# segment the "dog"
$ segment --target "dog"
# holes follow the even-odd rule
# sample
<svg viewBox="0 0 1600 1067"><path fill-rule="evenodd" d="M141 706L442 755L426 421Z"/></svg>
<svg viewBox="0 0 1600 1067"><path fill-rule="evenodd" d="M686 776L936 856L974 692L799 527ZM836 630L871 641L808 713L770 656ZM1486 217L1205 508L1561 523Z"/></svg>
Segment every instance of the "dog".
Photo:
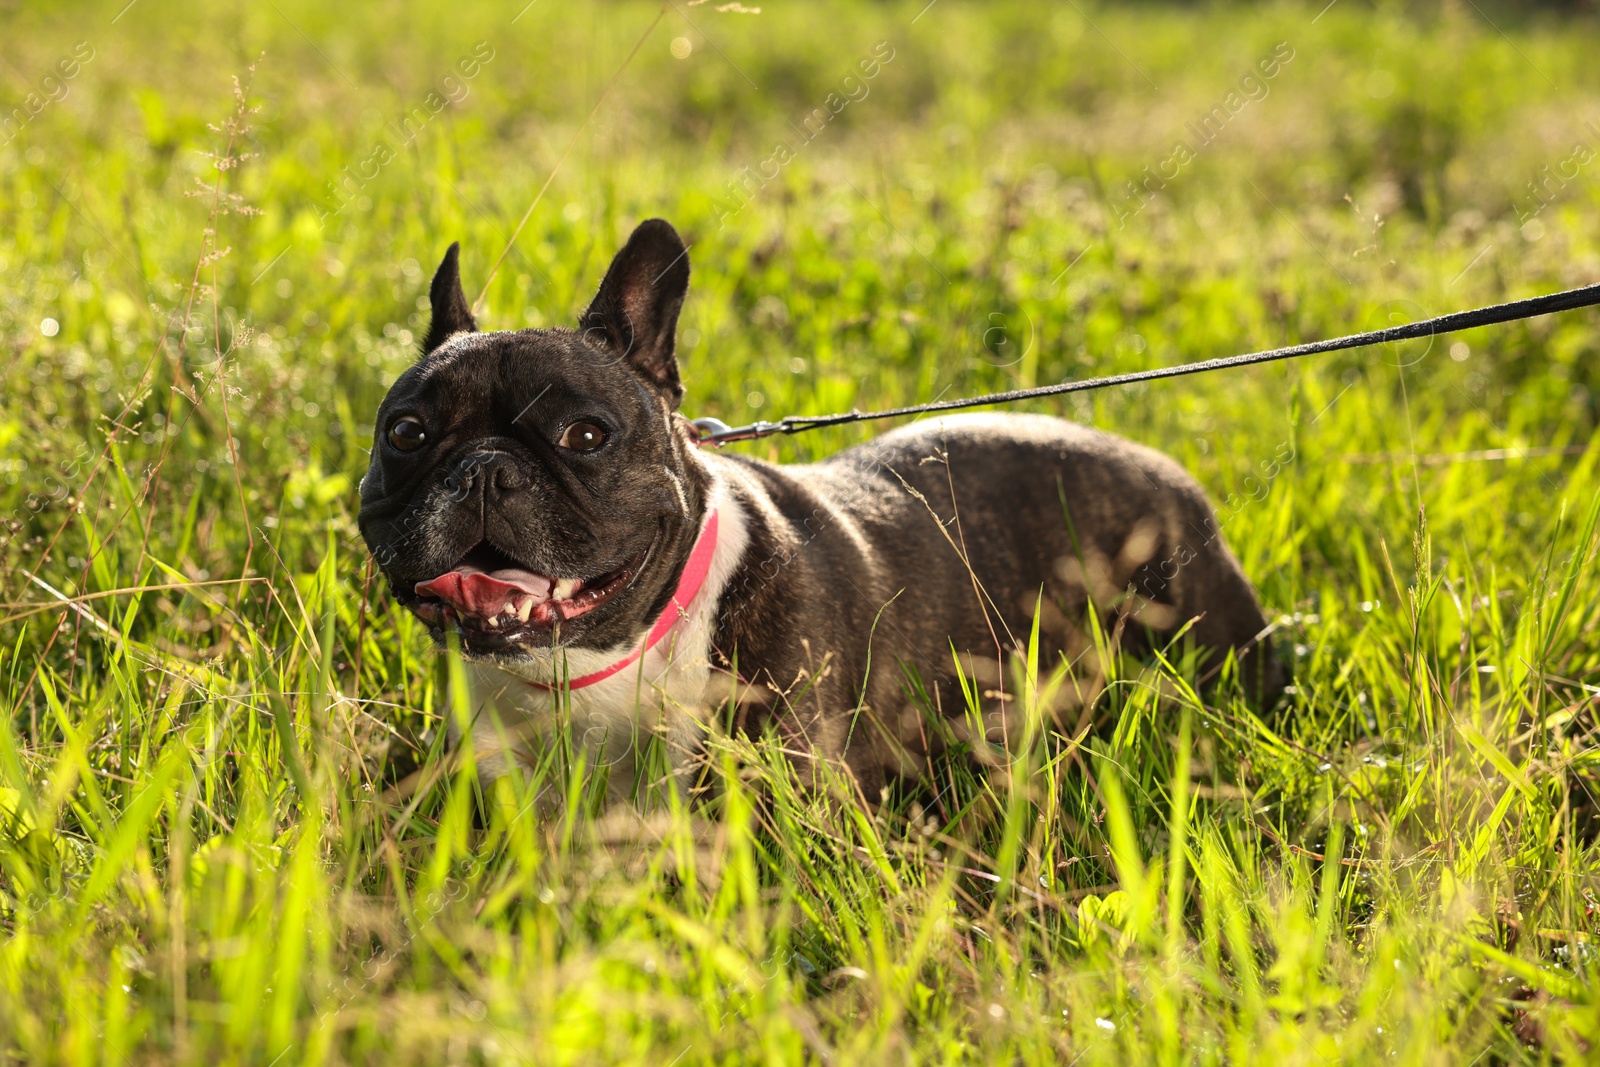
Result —
<svg viewBox="0 0 1600 1067"><path fill-rule="evenodd" d="M957 737L1001 741L1019 727L1015 657L1036 640L1039 664L1074 668L1050 698L1057 719L1091 703L1105 677L1106 644L1160 649L1176 634L1205 672L1228 669L1257 700L1270 700L1284 682L1254 590L1223 541L1202 488L1174 461L1148 448L1050 416L977 414L916 422L812 465L779 465L703 447L685 414L674 336L690 278L686 245L665 220L642 222L615 258L576 328L480 332L460 286L458 245L451 245L430 285L432 316L419 361L397 379L377 413L371 464L360 485L359 527L396 599L463 654L475 705L455 741L471 743L481 775L492 779L528 762L538 743L558 731L611 770L612 793L625 796L634 754L647 738L664 740L673 773L685 774L713 724L780 742L789 753L844 769L870 798L891 781L925 774L931 757Z"/></svg>

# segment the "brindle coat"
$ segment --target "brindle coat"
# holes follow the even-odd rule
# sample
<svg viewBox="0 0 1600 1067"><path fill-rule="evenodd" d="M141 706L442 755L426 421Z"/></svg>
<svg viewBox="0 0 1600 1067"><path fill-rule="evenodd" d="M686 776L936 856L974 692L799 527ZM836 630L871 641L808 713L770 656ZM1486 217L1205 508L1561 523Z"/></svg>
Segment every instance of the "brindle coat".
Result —
<svg viewBox="0 0 1600 1067"><path fill-rule="evenodd" d="M687 250L668 223L644 222L614 261L579 329L479 333L461 289L454 245L432 283L433 320L421 360L396 382L379 411L371 468L362 484L361 529L400 602L422 608L414 587L482 551L551 577L629 574L626 588L558 630L528 626L492 631L463 623L460 632L482 707L475 745L570 728L616 755L635 740L628 724L667 732L685 756L732 692L743 729L766 730L850 768L870 797L888 776L920 773L943 731L926 723L922 703L959 731L967 709L956 667L982 695L986 732L998 739L1014 727L1014 657L1039 619L1042 664L1072 663L1072 680L1055 691L1055 710L1071 726L1104 677L1089 615L1126 645L1159 644L1179 628L1213 674L1231 649L1256 697L1269 700L1282 685L1253 589L1222 540L1202 489L1173 461L1145 447L1049 416L988 414L935 419L899 429L813 465L778 465L698 447L685 417L673 337L688 282ZM580 676L628 654L667 604L711 506L722 527L708 582L672 640L615 679L562 696L528 685ZM426 427L426 446L404 453L386 444L386 429L405 417ZM563 446L563 430L579 420L604 428L604 446L581 454ZM500 751L491 773L517 757Z"/></svg>

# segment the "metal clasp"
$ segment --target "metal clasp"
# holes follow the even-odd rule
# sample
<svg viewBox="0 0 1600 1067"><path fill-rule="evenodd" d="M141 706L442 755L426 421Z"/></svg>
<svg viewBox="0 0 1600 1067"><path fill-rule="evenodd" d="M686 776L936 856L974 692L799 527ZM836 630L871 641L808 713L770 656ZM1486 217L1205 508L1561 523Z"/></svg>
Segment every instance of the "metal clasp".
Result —
<svg viewBox="0 0 1600 1067"><path fill-rule="evenodd" d="M762 421L739 427L731 427L716 418L704 417L689 422L695 433L695 443L702 446L709 445L719 447L732 442L762 438L785 430L783 423Z"/></svg>

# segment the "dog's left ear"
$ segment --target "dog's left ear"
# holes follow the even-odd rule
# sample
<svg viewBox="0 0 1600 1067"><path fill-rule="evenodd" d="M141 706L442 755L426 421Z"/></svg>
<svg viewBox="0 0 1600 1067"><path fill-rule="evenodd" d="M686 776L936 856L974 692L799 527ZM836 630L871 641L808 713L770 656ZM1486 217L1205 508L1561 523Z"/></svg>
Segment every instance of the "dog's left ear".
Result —
<svg viewBox="0 0 1600 1067"><path fill-rule="evenodd" d="M451 244L435 274L430 287L431 322L423 345L424 354L431 352L457 332L477 332L477 326L461 285L459 271L459 241Z"/></svg>
<svg viewBox="0 0 1600 1067"><path fill-rule="evenodd" d="M675 407L684 395L675 356L676 326L688 286L689 272L687 249L672 225L661 219L650 219L640 224L610 266L591 305L579 321L586 340L620 357L649 383L662 391Z"/></svg>

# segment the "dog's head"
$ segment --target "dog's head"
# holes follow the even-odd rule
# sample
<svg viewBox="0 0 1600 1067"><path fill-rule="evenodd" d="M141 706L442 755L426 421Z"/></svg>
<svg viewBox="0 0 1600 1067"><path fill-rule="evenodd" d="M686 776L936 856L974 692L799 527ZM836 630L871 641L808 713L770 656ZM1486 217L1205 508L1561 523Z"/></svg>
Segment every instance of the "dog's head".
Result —
<svg viewBox="0 0 1600 1067"><path fill-rule="evenodd" d="M398 599L432 627L437 639L454 630L468 655L524 660L554 645L610 649L635 639L665 607L699 530L705 507L703 477L676 409L682 393L675 355L675 330L690 276L686 248L672 227L660 219L642 223L616 257L577 328L479 333L460 283L456 245L447 252L431 284L432 319L420 360L396 381L378 411L370 468L361 485L360 530Z"/></svg>

